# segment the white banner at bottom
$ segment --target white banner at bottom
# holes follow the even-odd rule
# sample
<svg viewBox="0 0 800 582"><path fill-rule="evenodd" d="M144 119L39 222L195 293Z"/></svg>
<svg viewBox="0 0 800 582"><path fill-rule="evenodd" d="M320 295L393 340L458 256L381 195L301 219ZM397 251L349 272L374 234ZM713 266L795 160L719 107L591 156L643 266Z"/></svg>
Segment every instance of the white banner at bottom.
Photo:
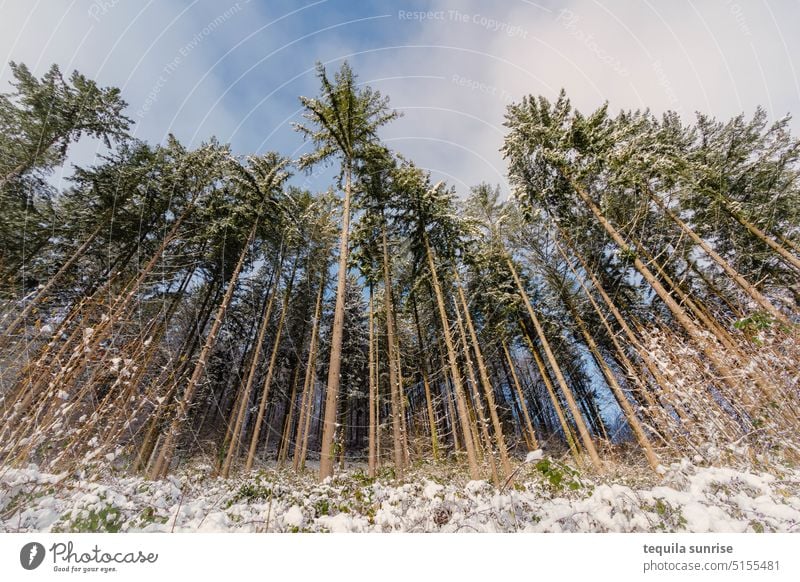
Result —
<svg viewBox="0 0 800 582"><path fill-rule="evenodd" d="M329 582L366 580L395 581L546 580L550 579L635 581L682 580L800 581L800 534L254 534L0 534L0 581L93 580L114 582L152 580L244 580L245 576L259 580L323 580Z"/></svg>

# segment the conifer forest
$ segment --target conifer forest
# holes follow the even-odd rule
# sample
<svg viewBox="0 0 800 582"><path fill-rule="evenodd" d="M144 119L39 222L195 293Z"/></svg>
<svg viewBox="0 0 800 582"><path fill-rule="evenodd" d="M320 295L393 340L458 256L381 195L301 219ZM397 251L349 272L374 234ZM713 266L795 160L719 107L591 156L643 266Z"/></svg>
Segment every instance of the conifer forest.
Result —
<svg viewBox="0 0 800 582"><path fill-rule="evenodd" d="M316 68L318 92L296 102L302 113L293 129L314 148L296 158L279 150L245 156L212 136L193 148L171 135L158 144L136 139L124 92L54 66L41 77L13 62L13 84L0 97L0 530L22 531L793 531L800 521L800 145L787 117L771 122L763 109L729 118L616 109L614 103L579 112L566 93L527 96L506 106L502 152L512 193L505 195L491 180L466 187L432 179L424 164L394 151L380 135L400 115L386 95L361 82L345 60ZM69 161L72 146L85 137L104 142L103 158L74 169L65 186L56 187L50 176ZM307 191L297 178L323 169L333 173L327 191Z"/></svg>

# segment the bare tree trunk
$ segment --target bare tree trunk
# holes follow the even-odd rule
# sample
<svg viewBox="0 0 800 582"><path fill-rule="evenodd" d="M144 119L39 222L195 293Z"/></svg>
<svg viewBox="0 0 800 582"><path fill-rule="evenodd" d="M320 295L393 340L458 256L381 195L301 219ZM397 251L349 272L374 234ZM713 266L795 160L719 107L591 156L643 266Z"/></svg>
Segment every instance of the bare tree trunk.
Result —
<svg viewBox="0 0 800 582"><path fill-rule="evenodd" d="M305 460L311 418L314 406L313 400L316 375L316 364L319 328L321 317L323 295L326 284L326 270L324 266L321 270L319 289L317 294L315 310L303 389L303 402L299 419L293 462L294 470L298 472Z"/></svg>
<svg viewBox="0 0 800 582"><path fill-rule="evenodd" d="M345 298L347 275L347 265L349 250L349 234L351 187L351 170L348 164L344 169L345 183L339 253L338 273L336 298L333 327L331 337L331 350L326 388L326 397L322 438L320 456L320 469L319 476L320 482L333 474L333 444L335 433L340 377L344 320Z"/></svg>
<svg viewBox="0 0 800 582"><path fill-rule="evenodd" d="M256 420L253 426L251 439L245 466L245 471L249 472L252 468L254 461L264 415L268 402L271 385L277 361L283 328L287 313L298 262L299 258L295 258L291 276L284 293L284 299L273 343L273 347L267 372L262 388L262 395Z"/></svg>
<svg viewBox="0 0 800 582"><path fill-rule="evenodd" d="M384 286L384 303L386 318L387 340L387 351L388 359L391 402L395 471L398 479L402 479L405 460L402 443L402 406L400 401L402 389L399 378L399 355L396 349L394 321L394 309L386 229L382 224L382 243Z"/></svg>
<svg viewBox="0 0 800 582"><path fill-rule="evenodd" d="M529 414L527 405L518 376L516 372L514 363L511 357L506 341L502 340L502 346L503 352L507 362L509 372L513 381L520 405L520 409L523 415L527 432L528 438L526 439L531 450L538 449L538 440Z"/></svg>
<svg viewBox="0 0 800 582"><path fill-rule="evenodd" d="M654 380L657 387L669 397L671 393L670 384L659 371L657 366L648 352L641 343L641 339L630 327L613 300L608 294L600 281L594 273L588 266L567 234L556 224L557 229L580 263L583 270L589 277L594 287L601 296L604 302L625 334L629 342L634 348ZM674 404L676 412L683 422L691 422L680 407Z"/></svg>
<svg viewBox="0 0 800 582"><path fill-rule="evenodd" d="M401 445L404 461L404 467L411 465L408 437L407 416L406 412L408 407L409 400L405 390L405 382L403 374L399 327L397 320L397 311L393 306L392 314L395 333L394 334L394 350L397 370L398 388L401 419Z"/></svg>
<svg viewBox="0 0 800 582"><path fill-rule="evenodd" d="M76 328L54 358L49 357L50 349L49 344L42 352L30 373L21 379L15 391L21 398L9 419L5 419L5 427L0 435L3 442L15 442L15 437L7 438L6 432L12 425L17 427L17 433L27 428L28 423L11 422L27 412L32 403L38 398L39 409L47 406L48 394L54 396L57 390L66 391L85 368L87 358L111 332L114 319L119 318L124 314L137 289L143 283L176 235L180 226L192 207L191 205L179 216L155 253L133 283L127 284L120 295L116 297L110 309L110 314L92 329L92 334L87 340L84 326ZM66 363L62 359L70 347L74 348ZM49 368L41 369L46 363L50 364Z"/></svg>
<svg viewBox="0 0 800 582"><path fill-rule="evenodd" d="M563 409L544 363L538 351L524 326L522 326L523 337L527 343L530 351L549 396L558 420L564 434L571 453L576 462L581 462L581 456L577 440L573 433Z"/></svg>
<svg viewBox="0 0 800 582"><path fill-rule="evenodd" d="M613 373L603 358L596 343L569 297L564 296L565 302L599 368L622 410L626 419L642 449L652 469L656 472L660 463L645 432L636 414Z"/></svg>
<svg viewBox="0 0 800 582"><path fill-rule="evenodd" d="M425 393L426 403L431 440L432 454L435 461L439 461L439 441L438 430L429 381L428 360L423 337L419 320L419 315L415 296L412 295L412 301L415 327L417 332L419 351L418 356L420 360L420 369L422 376Z"/></svg>
<svg viewBox="0 0 800 582"><path fill-rule="evenodd" d="M257 219L253 225L242 250L238 261L228 283L228 288L216 314L214 322L196 363L193 373L178 405L178 409L160 450L150 474L150 479L157 479L167 472L171 461L179 431L185 420L196 390L205 373L208 358L216 343L217 336L223 322L237 284L240 273L256 233L259 222Z"/></svg>
<svg viewBox="0 0 800 582"><path fill-rule="evenodd" d="M469 425L469 417L466 405L463 383L456 356L455 348L450 330L443 296L429 242L426 236L424 241L431 278L431 282L433 287L439 312L442 330L447 350L447 354L456 396L456 402L461 421L471 478L479 479L479 473L475 450Z"/></svg>
<svg viewBox="0 0 800 582"><path fill-rule="evenodd" d="M242 428L246 414L246 410L251 398L252 390L259 363L264 341L271 317L275 298L278 292L283 261L283 256L281 256L276 270L276 274L268 292L269 296L265 312L262 316L256 341L252 351L246 380L241 392L235 419L228 438L228 448L221 471L221 476L228 479L240 446Z"/></svg>
<svg viewBox="0 0 800 582"><path fill-rule="evenodd" d="M162 417L173 399L174 393L190 361L191 355L197 347L202 331L207 325L212 313L212 309L220 290L218 283L212 282L208 287L199 310L197 310L196 322L190 327L197 327L196 333L187 330L187 336L182 343L178 353L178 360L180 364L169 373L164 369L149 385L147 391L158 404L155 409L149 415L145 436L140 444L138 453L133 465L134 471L146 471L149 465L158 440L162 437L158 433L162 421ZM161 397L157 396L159 388L167 386L166 392L161 392Z"/></svg>
<svg viewBox="0 0 800 582"><path fill-rule="evenodd" d="M790 325L789 320L763 295L740 274L736 270L681 219L667 207L665 203L648 188L645 189L650 199L696 244L700 246L705 253L749 296L774 318L785 325Z"/></svg>
<svg viewBox="0 0 800 582"><path fill-rule="evenodd" d="M144 333L139 336L130 359L137 362L137 369L127 382L127 389L116 383L93 409L93 422L84 424L77 429L64 448L50 465L56 466L67 454L77 459L90 441L90 435L94 432L98 437L101 447L117 444L127 426L131 438L134 434L130 427L146 402L151 401L153 396L150 390L140 394L140 383L149 368L152 359L158 351L158 347L196 269L193 267L188 270L165 311L163 318L156 316L150 323ZM102 418L106 418L106 426L101 436L98 426ZM131 412L128 405L136 403L137 397L139 402ZM92 388L92 381L86 383L86 389ZM77 410L74 416L81 414Z"/></svg>
<svg viewBox="0 0 800 582"><path fill-rule="evenodd" d="M602 463L590 435L580 411L547 339L543 329L520 280L510 256L506 255L506 261L521 297L541 343L548 361L560 387L574 420L584 446L589 455L593 465L598 471L602 471Z"/></svg>
<svg viewBox="0 0 800 582"><path fill-rule="evenodd" d="M463 348L462 352L465 360L465 365L468 375L469 383L472 389L472 397L474 405L476 429L473 434L478 434L478 428L483 441L483 445L485 449L485 455L489 462L493 482L497 488L500 486L500 481L490 435L489 436L488 425L478 387L478 382L475 374L466 333L459 311L461 309L456 301L454 312L455 322L459 331L460 338ZM480 450L480 443L476 442L475 446L476 450Z"/></svg>
<svg viewBox="0 0 800 582"><path fill-rule="evenodd" d="M34 297L29 300L23 309L19 314L6 328L0 338L0 351L4 350L8 345L14 332L28 317L33 310L50 292L58 281L70 270L77 260L81 258L86 251L91 245L102 230L103 225L102 221L83 243L69 258L61 267L47 282L41 289L37 291Z"/></svg>
<svg viewBox="0 0 800 582"><path fill-rule="evenodd" d="M277 460L279 468L283 468L288 454L288 450L290 446L290 441L293 433L292 428L294 421L295 404L297 393L297 385L299 381L300 359L298 356L293 375L292 388L288 403L288 411L285 417L284 424L284 429L282 433L281 443L278 454Z"/></svg>
<svg viewBox="0 0 800 582"><path fill-rule="evenodd" d="M377 420L376 416L376 396L377 384L375 358L374 308L374 298L373 285L370 283L369 308L369 348L368 352L369 362L369 425L368 446L369 450L368 457L368 476L373 479L376 475L376 424Z"/></svg>
<svg viewBox="0 0 800 582"><path fill-rule="evenodd" d="M686 331L697 346L717 371L721 381L735 392L738 392L738 384L735 380L735 373L718 355L715 347L709 343L698 326L691 319L634 251L633 261L637 270L665 304L678 322ZM567 172L563 170L564 177L568 180L581 199L587 206L606 232L620 249L628 250L629 246L614 226L608 221L583 187L571 178Z"/></svg>
<svg viewBox="0 0 800 582"><path fill-rule="evenodd" d="M450 423L450 428L453 441L453 450L457 452L461 450L460 443L458 439L458 425L456 409L454 402L454 396L450 389L446 371L448 366L443 362L441 370L443 378L442 382L443 390L443 396L446 402Z"/></svg>
<svg viewBox="0 0 800 582"><path fill-rule="evenodd" d="M481 382L483 386L499 452L502 467L506 478L511 475L512 471L501 423L497 413L497 408L494 397L492 385L490 381L483 356L463 289L457 271L455 275L456 286L461 302L469 335L475 355Z"/></svg>

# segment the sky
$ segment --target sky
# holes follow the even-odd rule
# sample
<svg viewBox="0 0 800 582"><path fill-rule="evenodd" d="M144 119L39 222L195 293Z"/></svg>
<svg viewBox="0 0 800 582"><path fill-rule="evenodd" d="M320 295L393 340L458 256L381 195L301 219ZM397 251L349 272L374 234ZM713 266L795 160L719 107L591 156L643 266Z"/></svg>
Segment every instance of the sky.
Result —
<svg viewBox="0 0 800 582"><path fill-rule="evenodd" d="M121 87L136 137L159 144L171 133L187 144L195 147L213 135L242 155L276 150L295 159L310 149L291 124L302 120L298 95L315 96L319 90L314 68L318 60L333 70L347 59L363 82L380 91L403 116L381 131L386 144L463 192L483 180L508 190L505 166L501 153L505 107L528 94L555 98L562 87L580 111L589 111L608 101L611 110L648 108L658 113L673 109L689 121L697 110L723 119L762 105L772 119L800 113L800 5L798 1L737 0L575 0L434 0L428 1L270 0L0 0L0 92L9 91L9 61L23 62L40 76L55 62L66 74L76 69L104 85ZM91 164L101 145L85 139L70 153L72 163ZM331 175L324 171L295 178L309 190L327 190ZM70 172L67 168L53 178L57 182ZM800 119L791 123L797 133Z"/></svg>

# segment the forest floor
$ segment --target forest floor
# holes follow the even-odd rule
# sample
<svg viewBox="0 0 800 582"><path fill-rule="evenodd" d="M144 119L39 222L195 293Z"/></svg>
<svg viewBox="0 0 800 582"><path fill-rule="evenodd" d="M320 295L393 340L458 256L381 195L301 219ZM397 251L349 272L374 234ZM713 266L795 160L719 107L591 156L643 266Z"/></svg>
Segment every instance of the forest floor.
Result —
<svg viewBox="0 0 800 582"><path fill-rule="evenodd" d="M514 481L498 488L486 481L469 480L462 463L450 462L419 464L408 470L402 483L396 482L390 467L382 468L376 480L367 477L364 467L353 466L320 484L310 469L302 475L270 465L227 480L214 477L211 463L198 460L164 480L150 481L109 471L91 479L79 474L47 474L31 464L26 468L0 467L0 532L192 532L197 531L292 532L800 532L800 468L752 461L711 465L686 459L664 466L661 476L628 462L610 463L602 476L579 471L571 465L538 452L516 462Z"/></svg>

